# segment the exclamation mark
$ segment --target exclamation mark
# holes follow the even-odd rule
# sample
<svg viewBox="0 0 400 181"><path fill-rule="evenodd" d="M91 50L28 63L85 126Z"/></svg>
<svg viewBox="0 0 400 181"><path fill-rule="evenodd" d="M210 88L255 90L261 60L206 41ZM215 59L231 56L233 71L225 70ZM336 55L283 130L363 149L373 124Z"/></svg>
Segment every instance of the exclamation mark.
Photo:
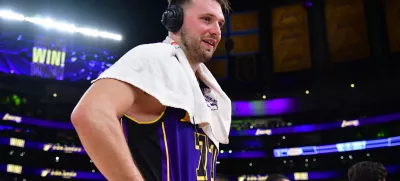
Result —
<svg viewBox="0 0 400 181"><path fill-rule="evenodd" d="M64 67L65 63L65 60L66 52L62 52L61 59L61 67Z"/></svg>

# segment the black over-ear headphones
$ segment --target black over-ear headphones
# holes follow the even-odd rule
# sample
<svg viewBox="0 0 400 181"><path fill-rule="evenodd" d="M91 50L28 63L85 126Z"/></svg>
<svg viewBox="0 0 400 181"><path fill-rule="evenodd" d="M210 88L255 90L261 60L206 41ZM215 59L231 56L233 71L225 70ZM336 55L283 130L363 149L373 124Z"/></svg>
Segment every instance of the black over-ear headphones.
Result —
<svg viewBox="0 0 400 181"><path fill-rule="evenodd" d="M162 16L161 23L165 26L167 30L174 33L179 31L183 24L184 14L183 10L178 4L174 3L174 0L173 0L166 10L165 11Z"/></svg>

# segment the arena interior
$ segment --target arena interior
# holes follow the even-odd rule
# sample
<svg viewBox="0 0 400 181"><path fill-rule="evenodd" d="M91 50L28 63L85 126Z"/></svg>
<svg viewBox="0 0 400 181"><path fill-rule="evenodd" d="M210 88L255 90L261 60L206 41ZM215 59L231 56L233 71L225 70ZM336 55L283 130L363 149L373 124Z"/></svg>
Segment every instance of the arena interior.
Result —
<svg viewBox="0 0 400 181"><path fill-rule="evenodd" d="M232 12L225 17L227 22L222 31L223 38L213 58L207 65L232 100L232 121L229 144L221 145L217 159L217 172L228 177L232 181L265 181L270 174L282 173L291 180L346 181L349 167L361 161L374 161L382 163L388 171L387 181L400 180L400 123L400 33L400 0L394 0L231 0ZM0 181L65 181L106 180L96 168L82 146L70 120L72 110L93 79L113 64L130 49L140 44L162 41L167 32L160 22L161 15L167 5L166 1L111 0L61 1L39 0L9 0L0 2Z"/></svg>

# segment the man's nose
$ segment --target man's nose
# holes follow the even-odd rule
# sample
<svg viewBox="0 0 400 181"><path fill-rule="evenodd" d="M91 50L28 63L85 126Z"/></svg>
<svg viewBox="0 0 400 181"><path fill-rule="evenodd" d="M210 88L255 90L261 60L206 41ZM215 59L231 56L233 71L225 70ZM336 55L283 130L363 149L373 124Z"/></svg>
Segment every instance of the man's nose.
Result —
<svg viewBox="0 0 400 181"><path fill-rule="evenodd" d="M219 24L218 23L214 23L211 28L210 33L212 35L217 36L221 35L221 28Z"/></svg>

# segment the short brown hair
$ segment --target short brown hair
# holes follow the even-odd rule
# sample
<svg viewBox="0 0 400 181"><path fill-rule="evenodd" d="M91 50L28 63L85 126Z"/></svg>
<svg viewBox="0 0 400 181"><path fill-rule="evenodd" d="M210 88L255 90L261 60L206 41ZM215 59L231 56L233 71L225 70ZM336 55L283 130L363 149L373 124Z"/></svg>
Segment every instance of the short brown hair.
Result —
<svg viewBox="0 0 400 181"><path fill-rule="evenodd" d="M387 171L384 166L380 163L368 161L364 161L356 164L351 167L348 171L348 177L349 181L384 181L387 175Z"/></svg>
<svg viewBox="0 0 400 181"><path fill-rule="evenodd" d="M221 6L223 12L225 13L229 13L231 10L231 8L229 0L216 0ZM173 4L182 5L188 3L189 3L193 0L168 0L168 4Z"/></svg>

